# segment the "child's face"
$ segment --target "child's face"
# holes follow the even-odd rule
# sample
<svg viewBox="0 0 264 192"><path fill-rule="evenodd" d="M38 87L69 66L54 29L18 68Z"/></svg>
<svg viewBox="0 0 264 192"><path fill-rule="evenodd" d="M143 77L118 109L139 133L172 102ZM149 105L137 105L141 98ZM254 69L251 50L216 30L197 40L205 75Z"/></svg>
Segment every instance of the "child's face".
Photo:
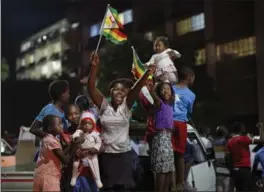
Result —
<svg viewBox="0 0 264 192"><path fill-rule="evenodd" d="M80 117L80 111L78 107L72 105L72 106L69 107L68 111L68 115L67 117L70 122L76 124L74 125L78 125Z"/></svg>
<svg viewBox="0 0 264 192"><path fill-rule="evenodd" d="M51 127L51 131L56 134L60 134L63 130L63 127L61 118L58 117L54 117L53 123L52 123Z"/></svg>
<svg viewBox="0 0 264 192"><path fill-rule="evenodd" d="M160 53L164 51L166 48L163 42L161 41L155 41L154 46L154 50L156 53Z"/></svg>
<svg viewBox="0 0 264 192"><path fill-rule="evenodd" d="M161 96L162 96L164 100L168 101L171 100L172 96L172 94L170 85L166 84L163 84L160 91L161 91Z"/></svg>
<svg viewBox="0 0 264 192"><path fill-rule="evenodd" d="M81 122L81 127L80 125L81 131L82 129L85 133L90 132L93 130L94 126L94 125L91 119L83 119Z"/></svg>

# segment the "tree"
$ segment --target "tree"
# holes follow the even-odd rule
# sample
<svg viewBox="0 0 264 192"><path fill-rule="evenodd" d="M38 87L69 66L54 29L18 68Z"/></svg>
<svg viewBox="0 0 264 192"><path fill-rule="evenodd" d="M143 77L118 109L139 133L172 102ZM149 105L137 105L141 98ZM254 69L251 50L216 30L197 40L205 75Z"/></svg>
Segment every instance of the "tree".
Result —
<svg viewBox="0 0 264 192"><path fill-rule="evenodd" d="M2 58L1 61L1 80L2 82L6 80L9 76L9 65L7 64L7 60L4 58Z"/></svg>

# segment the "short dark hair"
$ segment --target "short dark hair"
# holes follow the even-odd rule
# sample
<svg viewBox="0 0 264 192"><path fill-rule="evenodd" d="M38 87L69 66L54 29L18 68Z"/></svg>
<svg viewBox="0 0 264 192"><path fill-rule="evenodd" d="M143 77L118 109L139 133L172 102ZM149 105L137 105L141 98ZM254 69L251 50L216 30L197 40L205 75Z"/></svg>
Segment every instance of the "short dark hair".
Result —
<svg viewBox="0 0 264 192"><path fill-rule="evenodd" d="M194 76L195 74L192 68L185 66L184 66L180 68L178 72L178 75L179 81L186 80L187 80L189 76Z"/></svg>
<svg viewBox="0 0 264 192"><path fill-rule="evenodd" d="M88 96L82 95L78 96L75 100L75 103L79 108L81 111L84 111L89 109L90 107L89 101L87 97Z"/></svg>
<svg viewBox="0 0 264 192"><path fill-rule="evenodd" d="M65 80L56 80L52 82L49 86L49 92L50 98L54 101L55 101L59 100L60 96L64 93L69 89L69 83Z"/></svg>
<svg viewBox="0 0 264 192"><path fill-rule="evenodd" d="M66 118L69 114L69 109L72 107L76 107L79 111L80 109L80 108L77 104L73 103L69 104L68 104L65 111Z"/></svg>
<svg viewBox="0 0 264 192"><path fill-rule="evenodd" d="M125 78L119 78L115 80L114 80L111 82L110 83L108 89L109 93L111 89L115 86L117 85L115 84L122 84L125 88L130 89L133 85L134 84L132 80Z"/></svg>
<svg viewBox="0 0 264 192"><path fill-rule="evenodd" d="M156 38L155 41L156 42L160 41L161 42L165 45L164 46L168 48L170 46L170 42L168 37L164 36L160 36Z"/></svg>
<svg viewBox="0 0 264 192"><path fill-rule="evenodd" d="M245 126L244 123L240 122L234 122L232 128L233 128L233 132L237 134L242 132L242 128L246 127Z"/></svg>
<svg viewBox="0 0 264 192"><path fill-rule="evenodd" d="M162 82L158 83L158 84L156 88L156 92L158 97L161 98L162 98L161 92L162 86L166 84L170 86L171 92L171 101L169 102L173 103L174 99L174 92L173 88L171 84L167 82Z"/></svg>
<svg viewBox="0 0 264 192"><path fill-rule="evenodd" d="M61 118L55 115L48 115L44 117L42 123L43 130L44 132L48 132L48 129L52 124L55 118Z"/></svg>

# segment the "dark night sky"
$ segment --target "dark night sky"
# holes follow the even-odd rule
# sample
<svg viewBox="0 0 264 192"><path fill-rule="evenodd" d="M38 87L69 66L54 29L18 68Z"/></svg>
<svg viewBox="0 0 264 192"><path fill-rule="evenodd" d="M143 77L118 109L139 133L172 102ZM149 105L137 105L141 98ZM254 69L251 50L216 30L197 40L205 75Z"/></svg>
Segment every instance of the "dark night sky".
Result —
<svg viewBox="0 0 264 192"><path fill-rule="evenodd" d="M28 37L32 35L45 27L46 27L60 19L64 17L68 5L66 0L2 0L1 4L2 12L2 46L2 56L7 58L9 64L14 65L17 56L19 52L19 47L20 43Z"/></svg>

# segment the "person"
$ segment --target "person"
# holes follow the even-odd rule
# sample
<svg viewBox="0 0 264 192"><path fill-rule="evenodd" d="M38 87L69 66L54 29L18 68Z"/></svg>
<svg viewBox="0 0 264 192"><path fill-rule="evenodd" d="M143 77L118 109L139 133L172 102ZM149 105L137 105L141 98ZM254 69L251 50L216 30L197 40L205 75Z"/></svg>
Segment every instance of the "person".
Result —
<svg viewBox="0 0 264 192"><path fill-rule="evenodd" d="M154 100L154 105L156 109L155 114L155 128L157 131L156 135L153 137L151 151L151 163L152 169L156 176L155 186L155 190L161 192L165 192L169 191L172 174L175 168L174 165L174 156L172 148L171 137L172 132L173 128L173 109L172 105L174 96L172 86L168 83L162 82L157 85L156 90L152 90L151 94Z"/></svg>
<svg viewBox="0 0 264 192"><path fill-rule="evenodd" d="M50 98L53 102L48 104L44 107L43 107L41 111L34 121L30 127L30 132L38 137L42 138L46 136L48 134L41 130L43 118L48 115L54 115L59 116L62 120L63 125L63 129L67 129L68 127L68 123L65 117L64 110L64 106L68 103L70 95L69 94L69 85L67 81L63 80L55 80L49 85L49 89L48 90Z"/></svg>
<svg viewBox="0 0 264 192"><path fill-rule="evenodd" d="M63 166L62 172L61 187L61 191L66 192L73 192L71 191L77 192L82 191L93 192L97 192L98 188L93 177L90 167L84 167L80 166L79 168L79 172L76 184L74 187L70 185L72 175L73 165L73 156L72 156L69 162L66 166ZM70 143L72 138L72 134L76 131L79 125L80 118L81 114L79 107L75 104L69 104L66 109L65 112L66 117L69 122L70 128L69 126L68 130L63 130L63 133L61 139L61 143L64 150ZM76 150L76 156L79 158L84 158L88 155L89 155L87 151L83 151L79 145Z"/></svg>
<svg viewBox="0 0 264 192"><path fill-rule="evenodd" d="M91 170L98 188L102 188L102 183L100 177L98 162L97 153L99 151L102 142L98 133L94 131L94 130L96 126L96 120L93 114L93 113L87 111L82 113L80 121L79 127L73 135L72 137L74 140L78 138L83 134L84 134L85 141L81 145L82 149L88 150L90 154L90 155L80 160L78 158L74 160L73 166L71 184L73 186L75 186L79 172L78 168L79 168L80 163L85 164L89 166Z"/></svg>
<svg viewBox="0 0 264 192"><path fill-rule="evenodd" d="M74 104L68 104L65 111L65 115L69 123L69 126L67 130L64 129L61 135L60 142L62 146L63 149L67 148L68 146L71 142L72 138L72 134L76 131L79 124L80 116L80 110L78 106ZM72 192L73 189L71 185L70 185L72 169L73 169L72 164L73 166L73 159L72 156L68 164L62 166L61 188L61 191L66 192Z"/></svg>
<svg viewBox="0 0 264 192"><path fill-rule="evenodd" d="M84 95L79 95L75 100L75 104L80 108L81 112L86 111L91 111L94 115L96 119L96 121L99 117L99 113L98 109L88 97Z"/></svg>
<svg viewBox="0 0 264 192"><path fill-rule="evenodd" d="M46 136L48 134L41 130L42 125L42 121L44 117L51 114L54 115L59 116L62 120L63 125L63 129L67 129L68 127L68 122L65 117L64 110L64 106L68 103L70 95L69 92L69 85L67 81L63 80L54 80L49 86L48 91L50 98L52 102L43 107L41 111L38 116L37 116L33 122L30 127L30 132L40 138L42 138ZM39 151L37 151L34 160L34 162L36 162L39 154Z"/></svg>
<svg viewBox="0 0 264 192"><path fill-rule="evenodd" d="M192 112L193 106L195 99L195 94L188 88L194 84L195 75L192 69L188 67L184 67L179 70L179 84L173 85L174 95L175 93L174 110L173 118L174 120L174 134L172 135L172 139L173 149L175 153L175 159L176 175L175 173L176 181L176 186L180 192L182 191L184 186L184 155L186 147L187 137L187 127L188 117Z"/></svg>
<svg viewBox="0 0 264 192"><path fill-rule="evenodd" d="M243 123L239 122L235 122L233 126L233 132L236 134L231 138L230 138L226 146L226 153L230 156L230 160L232 164L232 167L231 176L237 191L251 191L253 186L252 185L252 178L251 169L250 154L249 145L252 144L264 144L263 133L262 135L263 130L263 126L259 126L258 128L259 128L261 138L259 139L252 139L245 135L246 129L245 125Z"/></svg>
<svg viewBox="0 0 264 192"><path fill-rule="evenodd" d="M100 160L101 178L105 189L125 189L123 188L134 186L134 183L132 173L132 161L131 148L129 136L129 120L131 116L131 108L139 93L143 85L145 85L148 76L153 74L155 70L155 66L151 66L126 94L126 86L123 81L118 79L113 81L109 86L110 90L111 102L107 101L107 100L96 87L96 77L98 66L100 62L97 54L93 53L91 57L91 62L92 66L88 80L87 89L95 105L100 109L101 134L104 147L104 151L100 155Z"/></svg>
<svg viewBox="0 0 264 192"><path fill-rule="evenodd" d="M33 191L60 191L61 167L61 163L66 164L68 163L71 155L76 148L77 144L81 142L81 139L77 140L71 144L63 151L60 143L56 136L61 134L62 128L62 122L59 116L52 115L46 115L42 121L43 131L47 134L43 138L38 158L34 175L33 187Z"/></svg>
<svg viewBox="0 0 264 192"><path fill-rule="evenodd" d="M156 70L155 75L154 75L156 80L164 82L164 81L168 81L172 84L173 84L177 83L178 79L177 78L177 70L175 66L174 65L173 60L174 60L181 57L181 55L178 51L170 49L169 46L169 40L167 37L161 36L157 37L154 43L154 51L156 52L146 64L145 62L145 66L149 66L150 65L155 64L157 69Z"/></svg>

